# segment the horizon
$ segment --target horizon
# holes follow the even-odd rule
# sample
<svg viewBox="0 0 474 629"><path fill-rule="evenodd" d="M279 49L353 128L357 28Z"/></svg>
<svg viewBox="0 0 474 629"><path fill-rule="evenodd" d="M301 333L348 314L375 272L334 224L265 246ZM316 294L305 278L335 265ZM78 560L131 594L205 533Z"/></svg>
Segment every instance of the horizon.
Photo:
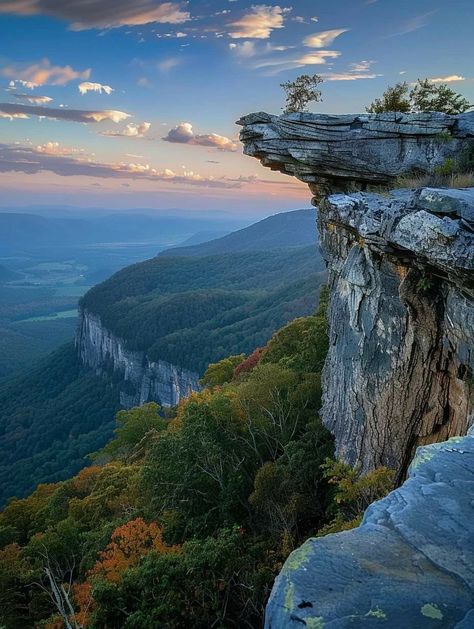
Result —
<svg viewBox="0 0 474 629"><path fill-rule="evenodd" d="M304 0L287 3L255 4L246 0L179 2L141 0L130 7L124 1L108 7L99 1L47 3L42 0L0 3L0 33L5 51L0 60L0 129L0 181L3 205L12 207L72 205L82 212L113 209L122 212L144 208L157 214L177 207L194 216L211 211L249 219L309 205L308 186L287 176L265 170L260 164L243 156L235 120L252 111L280 112L285 99L280 84L303 73L322 75L323 102L311 107L313 112L342 113L361 111L390 84L426 77L438 83L443 81L474 101L474 80L469 65L474 53L469 21L464 18L471 4L466 0L449 4L424 0L394 5L383 0L338 0L329 6L315 6Z"/></svg>

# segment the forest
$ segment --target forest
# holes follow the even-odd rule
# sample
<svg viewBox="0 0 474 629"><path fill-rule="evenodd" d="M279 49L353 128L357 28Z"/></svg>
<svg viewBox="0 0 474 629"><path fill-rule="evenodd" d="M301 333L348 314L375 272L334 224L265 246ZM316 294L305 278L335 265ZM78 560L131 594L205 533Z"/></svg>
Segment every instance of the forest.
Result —
<svg viewBox="0 0 474 629"><path fill-rule="evenodd" d="M392 483L391 471L382 468L361 478L355 470L333 460L333 442L317 415L321 400L321 372L328 344L325 317L326 295L324 290L317 313L296 319L277 331L266 345L247 355L235 355L208 366L203 378L203 391L192 394L176 408L163 412L156 403L118 412L114 435L107 445L93 455L91 465L66 481L40 485L28 498L10 501L0 515L0 621L6 629L79 627L100 628L260 627L265 603L275 576L291 550L309 536L350 528L358 523L365 506L388 491Z"/></svg>
<svg viewBox="0 0 474 629"><path fill-rule="evenodd" d="M158 257L125 268L106 281L92 288L80 301L81 307L99 316L103 325L124 340L128 349L145 351L152 360L160 358L202 373L208 363L223 358L228 354L251 351L258 344L265 343L276 329L295 316L309 314L315 303L314 296L325 277L322 259L314 254L314 246L300 246L264 251L240 252L226 254Z"/></svg>

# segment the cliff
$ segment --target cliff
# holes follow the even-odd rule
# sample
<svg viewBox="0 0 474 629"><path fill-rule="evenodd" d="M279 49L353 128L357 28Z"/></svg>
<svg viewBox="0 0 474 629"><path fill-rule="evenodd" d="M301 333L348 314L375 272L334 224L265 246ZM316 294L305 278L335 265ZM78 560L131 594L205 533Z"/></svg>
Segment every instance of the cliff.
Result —
<svg viewBox="0 0 474 629"><path fill-rule="evenodd" d="M76 339L76 348L82 362L93 369L97 373L111 377L119 384L121 405L127 408L139 405L152 400L165 407L174 406L192 390L199 390L199 377L197 373L178 367L166 361L150 361L144 352L126 349L124 340L117 337L103 326L99 317L89 312L85 309L81 309Z"/></svg>
<svg viewBox="0 0 474 629"><path fill-rule="evenodd" d="M434 113L331 116L308 114L273 116L260 112L240 119L245 153L260 159L264 165L307 182L318 206L319 241L329 272L330 300L328 312L329 350L323 374L322 420L335 437L337 457L365 472L384 465L396 470L401 487L368 508L360 528L308 541L289 557L274 585L266 612L266 629L304 626L312 629L383 626L388 629L436 627L466 629L473 626L474 570L472 500L474 489L474 436L465 436L474 420L474 189L429 188L388 190L401 177L411 176L439 178L441 172L462 171L474 163L474 112L457 116Z"/></svg>
<svg viewBox="0 0 474 629"><path fill-rule="evenodd" d="M246 116L239 121L245 152L260 159L263 164L304 180L317 195L320 244L328 267L330 290L329 323L330 347L324 374L323 421L335 436L337 456L365 471L384 465L396 469L401 481L417 445L440 441L455 435L464 435L473 420L474 325L474 189L456 190L440 189L400 190L389 193L353 192L348 191L392 182L396 176L408 174L414 170L428 174L448 160L467 159L474 135L474 113L455 116L440 114L395 114L334 116L310 114L295 114L278 117L260 113ZM346 194L320 195L344 189Z"/></svg>
<svg viewBox="0 0 474 629"><path fill-rule="evenodd" d="M307 627L312 629L380 626L389 629L408 628L421 629L433 627L467 629L474 625L473 595L474 591L474 520L472 516L472 497L474 493L474 435L461 438L454 438L445 443L420 447L411 465L408 480L398 489L369 507L360 527L352 530L309 540L289 557L276 581L267 608L265 628L274 629Z"/></svg>

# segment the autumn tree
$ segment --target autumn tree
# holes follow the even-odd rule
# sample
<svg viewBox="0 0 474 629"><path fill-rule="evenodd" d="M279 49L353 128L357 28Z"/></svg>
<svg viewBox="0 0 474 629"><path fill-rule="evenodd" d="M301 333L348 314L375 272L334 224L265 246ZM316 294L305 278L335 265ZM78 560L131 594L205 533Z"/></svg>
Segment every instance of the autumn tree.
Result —
<svg viewBox="0 0 474 629"><path fill-rule="evenodd" d="M90 577L96 577L104 579L110 582L119 582L126 570L138 564L141 559L151 551L159 553L176 553L180 549L176 546L168 546L164 543L162 529L154 522L148 524L141 518L136 518L117 528L113 531L110 542L105 550L101 552L98 560L90 572Z"/></svg>

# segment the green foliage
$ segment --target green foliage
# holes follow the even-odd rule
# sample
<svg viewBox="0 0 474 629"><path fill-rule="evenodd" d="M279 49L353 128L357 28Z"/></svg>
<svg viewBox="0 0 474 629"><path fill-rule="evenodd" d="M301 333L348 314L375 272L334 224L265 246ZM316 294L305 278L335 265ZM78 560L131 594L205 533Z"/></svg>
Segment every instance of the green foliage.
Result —
<svg viewBox="0 0 474 629"><path fill-rule="evenodd" d="M311 102L320 102L322 94L318 87L324 81L318 74L312 75L300 75L293 81L288 81L281 84L286 94L286 104L283 112L286 114L308 111L307 105Z"/></svg>
<svg viewBox="0 0 474 629"><path fill-rule="evenodd" d="M469 101L443 83L439 84L434 83L428 79L418 79L412 90L406 82L397 83L395 86L387 88L382 97L377 99L366 109L368 113L401 112L424 112L435 111L450 114L458 114L467 111L471 106Z"/></svg>
<svg viewBox="0 0 474 629"><path fill-rule="evenodd" d="M38 482L52 482L76 474L86 463L86 455L101 448L111 436L114 425L114 416L119 407L118 392L116 386L80 366L74 347L70 343L40 362L37 367L0 385L0 505L12 495L23 496L32 490Z"/></svg>
<svg viewBox="0 0 474 629"><path fill-rule="evenodd" d="M238 355L230 356L221 360L217 363L211 363L206 370L201 381L202 386L211 387L222 385L231 381L233 377L235 368L245 359L245 354L240 354Z"/></svg>
<svg viewBox="0 0 474 629"><path fill-rule="evenodd" d="M397 112L407 113L411 111L411 104L409 94L409 85L405 82L400 82L393 86L389 86L380 98L374 100L369 107L365 107L367 112L376 114L394 111Z"/></svg>
<svg viewBox="0 0 474 629"><path fill-rule="evenodd" d="M95 456L99 457L104 455L113 458L127 459L133 451L139 448L143 449L145 438L150 438L151 433L159 432L165 429L167 424L165 420L161 418L159 413L160 409L158 404L154 402L149 402L140 407L136 407L129 410L122 410L117 413L116 418L117 426L114 431L115 437Z"/></svg>
<svg viewBox="0 0 474 629"><path fill-rule="evenodd" d="M234 369L243 356L234 356L210 367L206 377L210 387L188 397L166 421L160 417L158 406L153 403L118 413L114 439L100 452L96 460L115 458L111 462L82 469L74 478L51 485L41 485L26 499L12 500L0 514L0 623L8 629L55 627L58 611L48 593L48 571L65 589L80 625L93 629L120 627L132 629L193 627L260 628L265 604L275 576L289 552L309 535L333 528L349 526L368 502L385 492L390 474L383 469L361 477L348 467L330 460L334 444L318 417L321 395L320 372L327 345L324 313L327 295L321 295L319 312L305 319L299 318L275 334L252 369L233 379Z"/></svg>
<svg viewBox="0 0 474 629"><path fill-rule="evenodd" d="M294 317L310 314L314 308L317 291L325 277L322 263L315 258L314 247L296 247L283 250L239 253L202 257L160 257L123 269L105 282L93 288L81 300L83 307L99 316L106 327L123 339L129 349L146 351L151 360L165 360L203 374L207 366L233 354L250 353L258 346L264 345L276 330Z"/></svg>
<svg viewBox="0 0 474 629"><path fill-rule="evenodd" d="M360 521L363 513L371 503L382 498L394 488L394 471L383 466L363 475L343 462L328 459L322 467L325 477L334 488L334 496L335 518L330 524L328 528L322 531L322 534L350 528Z"/></svg>

